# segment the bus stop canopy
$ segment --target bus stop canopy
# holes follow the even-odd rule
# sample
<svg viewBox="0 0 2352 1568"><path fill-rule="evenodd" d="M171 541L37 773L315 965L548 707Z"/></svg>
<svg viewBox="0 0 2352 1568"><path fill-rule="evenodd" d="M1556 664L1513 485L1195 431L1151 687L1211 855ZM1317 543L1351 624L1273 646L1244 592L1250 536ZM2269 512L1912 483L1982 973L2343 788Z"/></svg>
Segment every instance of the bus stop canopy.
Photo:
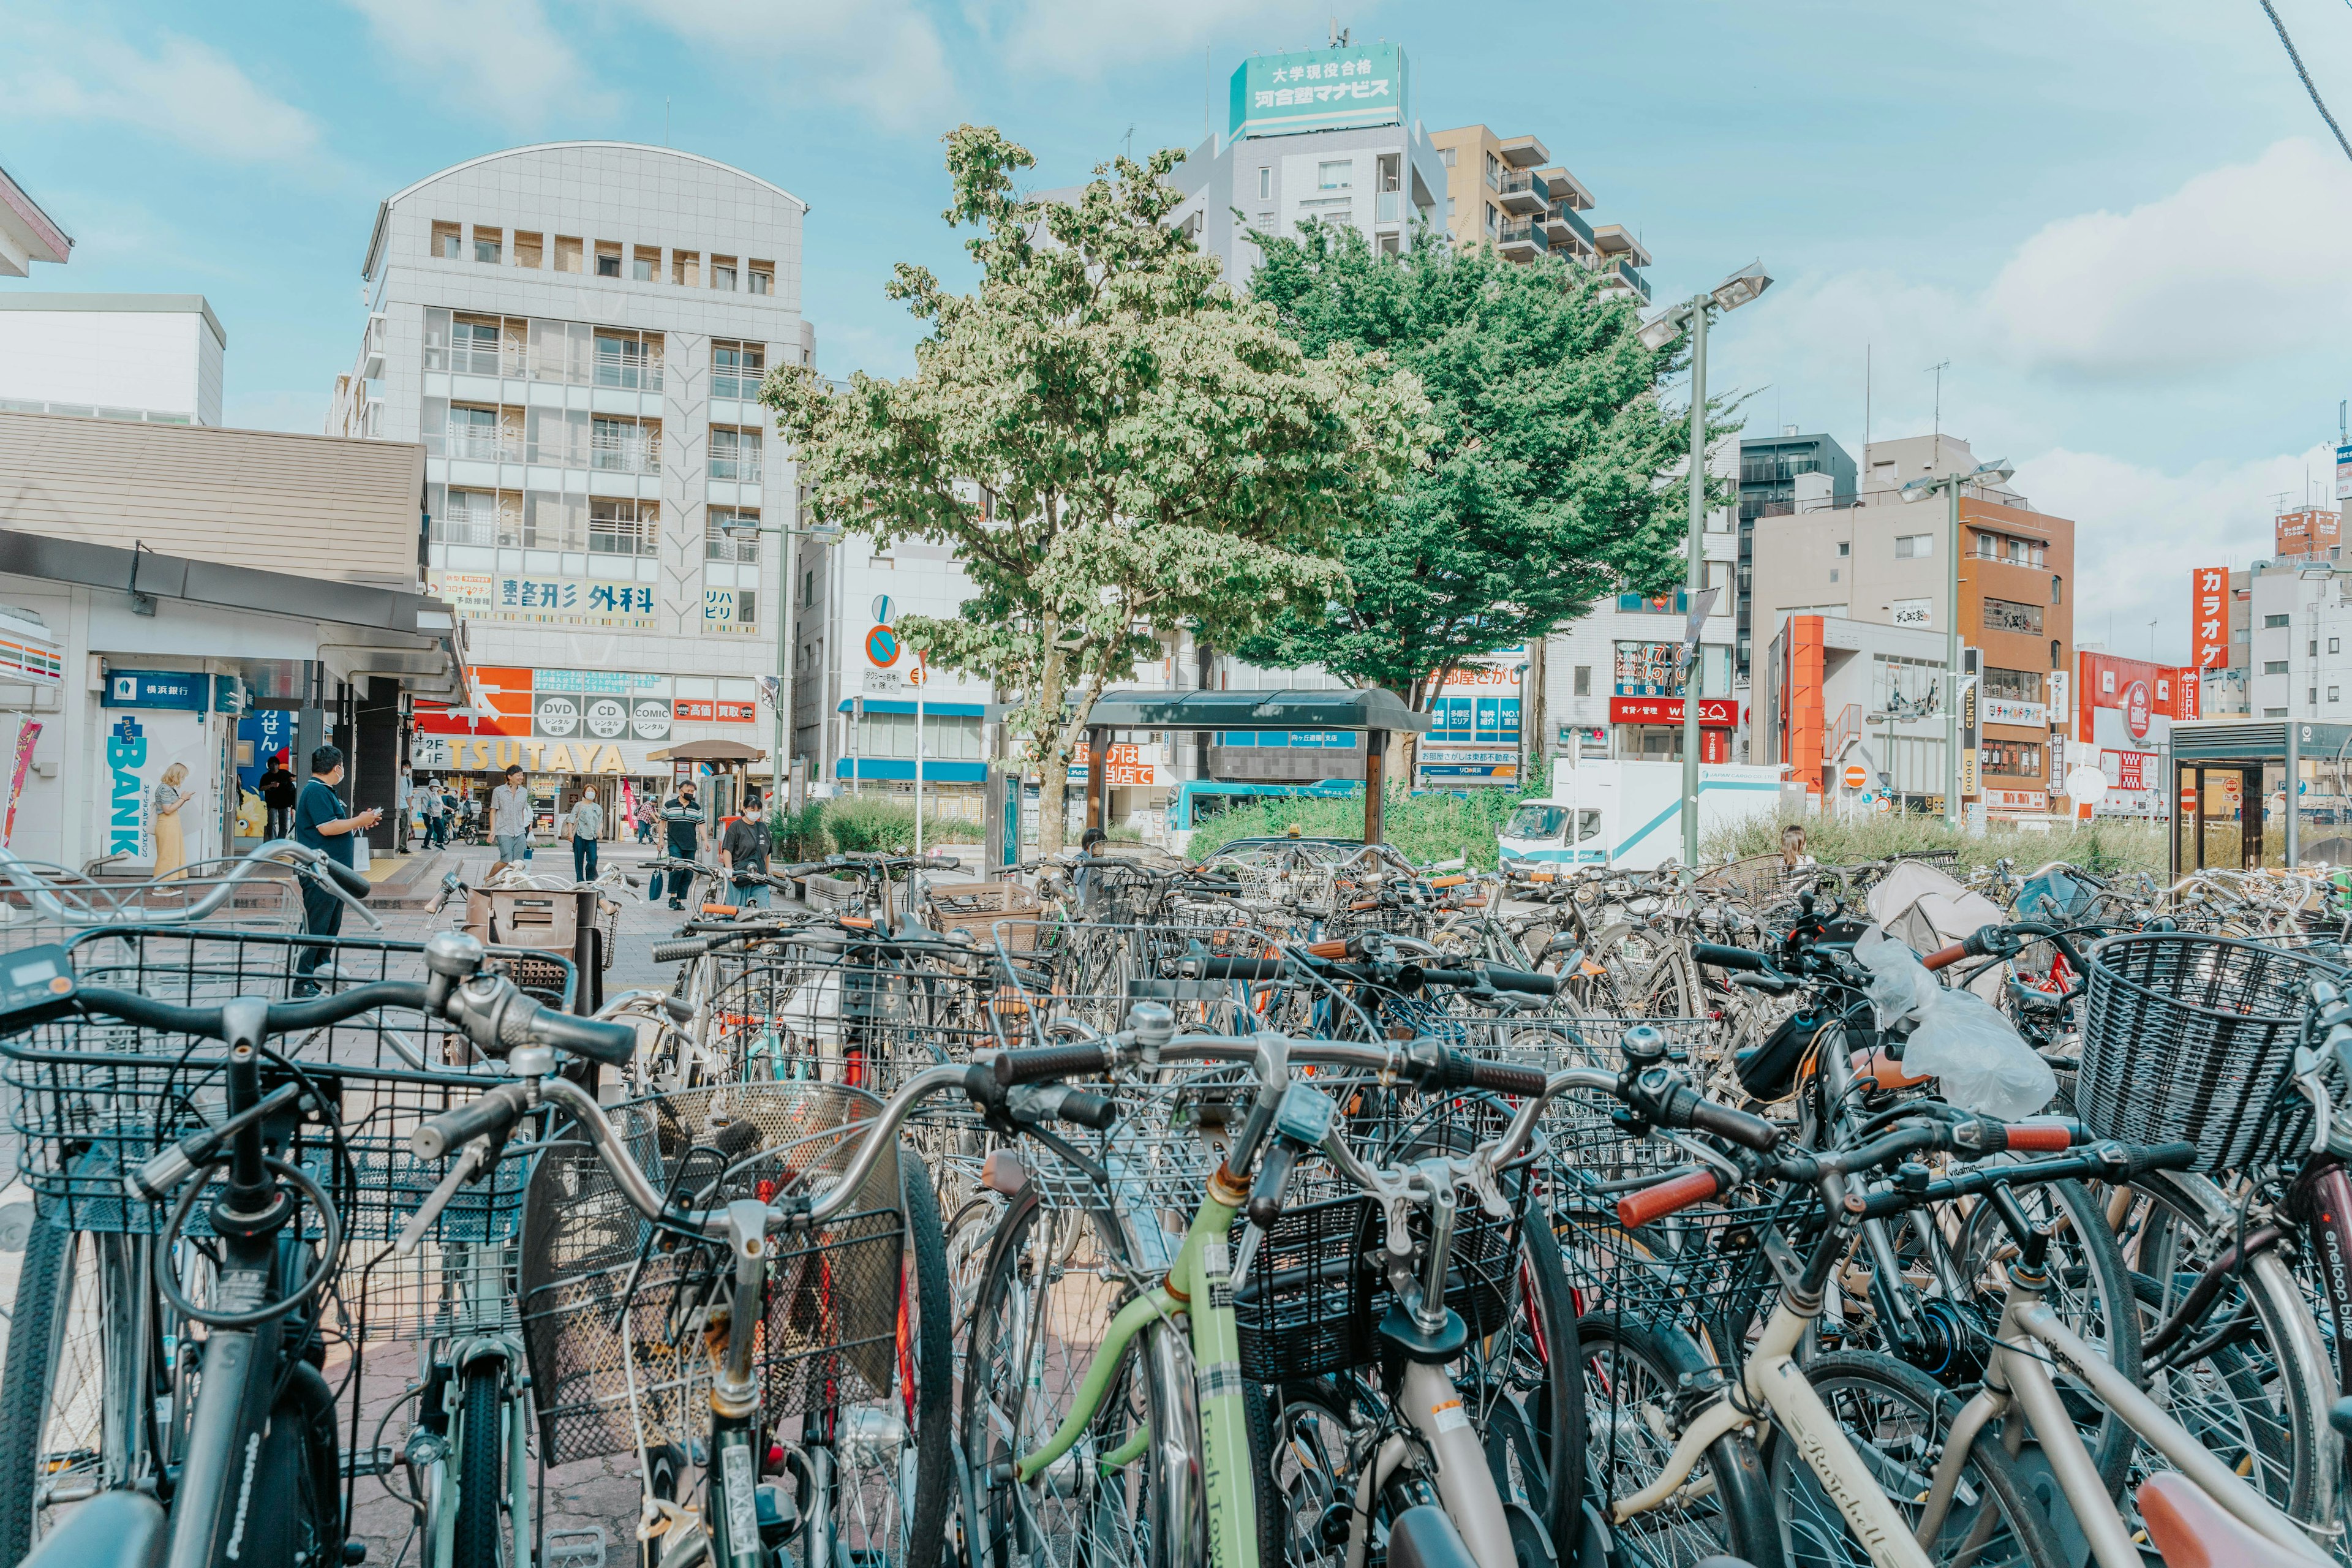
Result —
<svg viewBox="0 0 2352 1568"><path fill-rule="evenodd" d="M1354 689L1194 690L1112 689L1097 698L1087 717L1088 755L1086 826L1102 826L1107 768L1097 761L1107 758L1109 734L1116 730L1160 730L1223 731L1323 730L1366 733L1364 841L1369 844L1381 841L1381 790L1386 737L1393 731L1427 731L1433 721L1383 688Z"/></svg>
<svg viewBox="0 0 2352 1568"><path fill-rule="evenodd" d="M2235 778L2239 786L2242 867L2260 867L2263 858L2263 803L2267 795L2266 769L2276 767L2282 786L2285 866L2301 863L2301 803L2305 762L2329 765L2340 775L2352 752L2352 725L2292 720L2230 718L2177 722L2170 728L2165 774L2171 788L2170 872L2176 881L2183 870L2179 827L2192 826L2196 868L2204 868L2206 783L2210 774ZM2182 812L2179 803L2193 795L2190 810Z"/></svg>

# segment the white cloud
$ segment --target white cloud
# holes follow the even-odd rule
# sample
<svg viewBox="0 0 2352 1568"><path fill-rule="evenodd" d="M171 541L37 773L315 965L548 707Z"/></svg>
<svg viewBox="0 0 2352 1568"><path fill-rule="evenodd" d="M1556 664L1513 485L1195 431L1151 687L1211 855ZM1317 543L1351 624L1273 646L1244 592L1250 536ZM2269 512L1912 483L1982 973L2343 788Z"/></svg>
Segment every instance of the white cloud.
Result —
<svg viewBox="0 0 2352 1568"><path fill-rule="evenodd" d="M309 114L262 89L232 60L204 44L168 32L153 35L152 53L85 29L59 32L41 29L35 36L38 47L17 57L27 62L12 75L0 75L0 100L16 114L121 123L163 135L202 153L243 163L300 163L320 151L320 127Z"/></svg>
<svg viewBox="0 0 2352 1568"><path fill-rule="evenodd" d="M2309 480L2322 504L2333 504L2333 447L2324 446L2239 463L2210 462L2173 474L2105 455L2058 447L2019 462L2016 485L2038 510L2074 521L2078 611L2074 629L2077 641L2110 639L2119 652L2144 657L2149 647L2149 621L2156 620L2155 648L2160 660L2187 661L2189 574L2198 566L2239 566L2271 555L2274 501L2283 493L2298 505Z"/></svg>
<svg viewBox="0 0 2352 1568"><path fill-rule="evenodd" d="M1003 30L1002 42L1015 66L1077 74L1097 65L1143 61L1164 62L1172 55L1195 53L1219 36L1244 26L1254 38L1285 40L1279 47L1311 47L1322 43L1328 7L1298 0L1192 0L1174 5L1163 0L1024 0Z"/></svg>
<svg viewBox="0 0 2352 1568"><path fill-rule="evenodd" d="M606 0L709 51L711 61L793 67L795 89L846 106L875 122L893 130L940 131L953 123L955 90L945 47L932 21L910 0Z"/></svg>
<svg viewBox="0 0 2352 1568"><path fill-rule="evenodd" d="M2307 345L2315 333L2341 334L2352 326L2352 294L2343 287L2343 258L2352 252L2352 168L2335 152L2301 138L2278 142L2255 160L2200 174L2168 195L2121 214L2100 211L2055 221L2024 242L1993 281L1982 301L1989 325L2004 334L2010 353L2025 367L2109 377L2184 374L2273 357Z"/></svg>
<svg viewBox="0 0 2352 1568"><path fill-rule="evenodd" d="M594 116L611 108L612 96L596 87L589 71L536 0L346 0L366 19L376 42L426 76L451 102L485 119L527 129L560 115Z"/></svg>

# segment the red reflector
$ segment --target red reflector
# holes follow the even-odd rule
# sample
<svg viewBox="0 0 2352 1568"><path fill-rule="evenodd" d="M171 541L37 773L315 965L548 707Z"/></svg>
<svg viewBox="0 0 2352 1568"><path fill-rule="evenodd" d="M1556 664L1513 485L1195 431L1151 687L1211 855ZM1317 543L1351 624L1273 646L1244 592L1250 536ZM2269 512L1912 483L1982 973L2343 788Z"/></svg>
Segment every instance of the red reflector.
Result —
<svg viewBox="0 0 2352 1568"><path fill-rule="evenodd" d="M776 1181L771 1178L761 1178L754 1184L758 1201L763 1204L771 1202L774 1196L778 1184Z"/></svg>

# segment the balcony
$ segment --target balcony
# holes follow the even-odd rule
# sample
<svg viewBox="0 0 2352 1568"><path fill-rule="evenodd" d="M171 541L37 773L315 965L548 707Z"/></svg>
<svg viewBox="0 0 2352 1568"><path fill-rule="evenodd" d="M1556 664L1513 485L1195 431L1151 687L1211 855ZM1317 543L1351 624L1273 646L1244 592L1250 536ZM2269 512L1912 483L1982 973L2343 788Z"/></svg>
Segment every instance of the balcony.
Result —
<svg viewBox="0 0 2352 1568"><path fill-rule="evenodd" d="M521 462L522 458L521 442L493 432L486 433L469 429L450 428L439 439L439 455L454 459L495 462ZM428 452L433 450L434 442L427 440Z"/></svg>
<svg viewBox="0 0 2352 1568"><path fill-rule="evenodd" d="M661 360L627 357L607 352L604 344L599 342L595 357L593 385L602 388L633 391L657 392L664 388Z"/></svg>
<svg viewBox="0 0 2352 1568"><path fill-rule="evenodd" d="M1541 220L1544 233L1553 250L1577 256L1591 256L1596 251L1594 231L1581 214L1565 201L1554 203Z"/></svg>
<svg viewBox="0 0 2352 1568"><path fill-rule="evenodd" d="M383 376L388 330L387 318L383 312L370 314L363 340L360 374L362 380L376 380Z"/></svg>
<svg viewBox="0 0 2352 1568"><path fill-rule="evenodd" d="M1548 205L1548 186L1528 173L1513 171L1504 174L1499 187L1500 204L1507 213L1524 216L1541 213Z"/></svg>
<svg viewBox="0 0 2352 1568"><path fill-rule="evenodd" d="M759 484L763 479L761 454L758 447L739 447L716 448L709 452L708 478L716 480Z"/></svg>
<svg viewBox="0 0 2352 1568"><path fill-rule="evenodd" d="M713 370L712 395L717 398L752 400L758 399L764 378L764 371L757 366L723 367Z"/></svg>
<svg viewBox="0 0 2352 1568"><path fill-rule="evenodd" d="M599 436L592 439L589 466L598 471L631 474L658 474L660 467L661 445L658 437L614 439Z"/></svg>
<svg viewBox="0 0 2352 1568"><path fill-rule="evenodd" d="M1498 251L1507 258L1517 260L1531 260L1544 247L1543 241L1532 218L1503 224L1496 240Z"/></svg>
<svg viewBox="0 0 2352 1568"><path fill-rule="evenodd" d="M1401 222L1402 211L1402 191L1377 191L1375 222L1381 225Z"/></svg>
<svg viewBox="0 0 2352 1568"><path fill-rule="evenodd" d="M1633 293L1645 304L1651 300L1651 286L1636 268L1626 259L1621 258L1609 264L1603 275L1605 279L1614 284L1621 284Z"/></svg>

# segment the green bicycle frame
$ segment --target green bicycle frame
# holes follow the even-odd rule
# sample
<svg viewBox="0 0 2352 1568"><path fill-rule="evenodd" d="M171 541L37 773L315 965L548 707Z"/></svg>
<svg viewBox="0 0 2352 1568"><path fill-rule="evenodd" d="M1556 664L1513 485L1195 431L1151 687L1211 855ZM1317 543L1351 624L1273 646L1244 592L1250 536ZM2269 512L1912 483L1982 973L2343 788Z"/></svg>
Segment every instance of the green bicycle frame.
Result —
<svg viewBox="0 0 2352 1568"><path fill-rule="evenodd" d="M1228 1244L1231 1226L1247 1193L1221 1168L1210 1179L1207 1193L1172 1264L1165 1285L1131 1301L1117 1314L1076 1394L1071 1412L1043 1448L1016 1461L1014 1478L1025 1485L1068 1451L1097 1413L1128 1346L1142 1327L1165 1316L1189 1316L1196 1370L1195 1395L1202 1429L1204 1500L1212 1568L1258 1568L1255 1482L1251 1470ZM1149 1431L1139 1430L1098 1462L1114 1468L1140 1455L1149 1442Z"/></svg>

